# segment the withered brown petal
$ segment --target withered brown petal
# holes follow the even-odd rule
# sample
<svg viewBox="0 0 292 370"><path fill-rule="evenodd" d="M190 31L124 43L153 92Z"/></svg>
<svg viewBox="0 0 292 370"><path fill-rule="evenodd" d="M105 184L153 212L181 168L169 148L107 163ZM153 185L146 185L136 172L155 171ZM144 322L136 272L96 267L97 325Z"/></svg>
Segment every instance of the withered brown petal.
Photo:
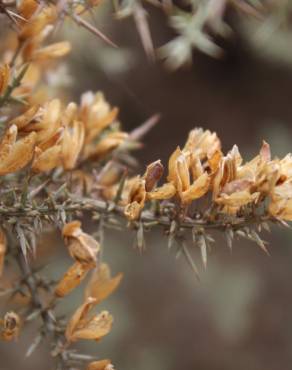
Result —
<svg viewBox="0 0 292 370"><path fill-rule="evenodd" d="M160 187L156 188L154 191L147 193L147 199L152 200L164 200L172 198L176 193L176 189L173 183L166 183Z"/></svg>
<svg viewBox="0 0 292 370"><path fill-rule="evenodd" d="M121 273L112 278L111 277L110 268L106 263L102 263L99 267L95 268L88 284L85 291L85 298L91 297L95 298L97 303L98 303L106 299L110 295L114 292L120 283L123 276Z"/></svg>
<svg viewBox="0 0 292 370"><path fill-rule="evenodd" d="M66 328L65 335L67 340L70 342L74 332L78 326L79 325L83 322L84 322L86 317L91 309L93 308L96 303L96 299L92 298L93 297L88 297L83 303L80 307L78 307L69 321Z"/></svg>
<svg viewBox="0 0 292 370"><path fill-rule="evenodd" d="M60 156L61 152L61 147L60 145L56 145L48 149L43 152L40 150L41 151L36 151L36 157L32 165L32 170L36 173L38 173L50 171L55 168L59 166L61 162Z"/></svg>
<svg viewBox="0 0 292 370"><path fill-rule="evenodd" d="M77 220L76 220L68 223L63 226L62 233L63 237L74 237L78 236L82 232L81 227L81 222Z"/></svg>
<svg viewBox="0 0 292 370"><path fill-rule="evenodd" d="M25 137L15 142L10 149L9 154L1 160L0 169L0 175L4 175L6 174L15 172L25 167L32 159L34 151L36 140L36 134L37 133L33 132ZM0 148L0 157L2 157L1 152ZM12 128L17 126L11 126Z"/></svg>
<svg viewBox="0 0 292 370"><path fill-rule="evenodd" d="M113 319L112 315L110 315L108 311L102 311L100 314L96 315L87 321L81 322L79 326L76 327L71 336L70 340L75 341L79 339L95 340L97 341L99 340L110 332L112 327Z"/></svg>
<svg viewBox="0 0 292 370"><path fill-rule="evenodd" d="M12 311L11 312L7 312L4 317L3 324L2 336L3 340L7 341L11 341L17 339L19 335L21 325L21 321L19 315Z"/></svg>
<svg viewBox="0 0 292 370"><path fill-rule="evenodd" d="M210 183L210 178L208 174L204 172L189 188L189 189L184 192L180 195L181 197L182 202L187 204L188 203L192 202L192 201L202 197L203 196L208 192Z"/></svg>
<svg viewBox="0 0 292 370"><path fill-rule="evenodd" d="M92 266L75 262L67 271L61 280L60 280L55 289L55 294L60 297L63 297L68 294L78 286L79 286L82 281L86 276L89 271L92 267Z"/></svg>
<svg viewBox="0 0 292 370"><path fill-rule="evenodd" d="M85 370L113 370L113 367L109 367L111 366L111 361L107 359L105 359L103 360L95 361L88 364L87 369Z"/></svg>

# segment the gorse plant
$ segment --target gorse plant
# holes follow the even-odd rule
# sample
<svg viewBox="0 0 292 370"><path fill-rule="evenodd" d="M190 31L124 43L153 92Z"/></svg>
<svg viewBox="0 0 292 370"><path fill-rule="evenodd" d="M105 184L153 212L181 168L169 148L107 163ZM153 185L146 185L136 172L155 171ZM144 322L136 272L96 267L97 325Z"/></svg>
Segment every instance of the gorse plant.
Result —
<svg viewBox="0 0 292 370"><path fill-rule="evenodd" d="M77 352L71 344L82 339L98 341L112 330L113 317L108 311L96 312L98 303L106 299L120 284L122 273L112 277L109 266L102 260L103 230L107 228L130 229L134 232L136 245L142 250L145 245L144 233L158 227L168 239L168 245L184 256L198 276L197 268L190 249L199 246L203 264L207 266L207 257L210 246L214 241L211 231L218 230L224 234L230 249L235 238L245 238L253 241L267 253L266 245L259 235L262 229L269 230L269 224L284 225L292 219L292 156L272 159L269 145L264 141L257 157L248 162L244 162L236 145L226 155L222 153L220 140L215 133L198 128L191 131L184 146L176 148L169 159L167 174L164 178L164 165L158 160L148 165L143 175L133 176L132 151L139 148L142 137L156 122L159 117L155 116L130 133L124 132L118 120L118 109L109 104L102 93L85 92L78 103L66 103L60 98L53 98L47 93L48 73L56 68L57 60L64 57L72 47L68 41L49 42L50 36L66 18L85 28L109 44L115 44L87 20L86 14L99 5L100 0L45 2L34 0L4 1L0 2L0 10L5 23L1 37L0 102L1 113L0 172L1 189L0 198L0 274L17 267L18 274L1 293L3 298L21 297L24 306L18 312L8 311L1 321L1 336L4 341L14 341L32 321L38 322L39 330L34 340L28 347L26 356L31 356L45 337L51 341L50 353L55 360L55 369L84 368L91 370L109 370L114 368L110 360L99 360L87 354ZM219 51L204 27L210 21L215 1L191 1L187 10L181 11L169 1L151 0L152 5L162 8L171 18L171 22L181 35L161 49L175 68L189 60L194 46L210 54ZM73 264L58 281L51 281L31 264L37 255L37 238L47 226L61 234ZM154 56L152 43L141 1L114 2L118 16L134 15L147 54ZM89 280L84 290L84 301L64 318L57 315L56 307L90 274ZM223 10L229 3L252 16L264 8L261 4L234 0L229 2L221 1L215 8L220 17L212 15L218 28L223 30ZM81 222L84 216L91 217L98 227L100 238L95 238L84 231Z"/></svg>

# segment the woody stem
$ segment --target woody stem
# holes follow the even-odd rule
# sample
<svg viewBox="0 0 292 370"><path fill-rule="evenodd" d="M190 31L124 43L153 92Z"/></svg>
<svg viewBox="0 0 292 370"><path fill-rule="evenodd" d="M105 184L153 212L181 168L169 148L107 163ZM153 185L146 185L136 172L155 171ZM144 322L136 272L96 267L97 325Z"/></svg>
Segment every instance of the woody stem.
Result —
<svg viewBox="0 0 292 370"><path fill-rule="evenodd" d="M28 218L39 217L44 220L49 216L57 215L61 212L70 213L86 212L117 216L125 219L123 207L101 200L86 198L79 199L73 198L69 202L50 205L37 205L27 204L24 208L22 205L16 206L0 206L0 220L7 220L13 218ZM218 230L224 231L227 227L231 227L235 230L247 226L254 224L256 225L266 221L275 222L276 220L271 216L263 213L259 215L252 214L235 218L231 221L224 219L220 220L216 220L200 218L199 219L185 218L179 222L179 226L183 229L191 229L195 227L201 227L210 230ZM157 215L147 210L146 210L141 213L140 222L147 224L148 227L161 225L169 228L174 218L168 215Z"/></svg>
<svg viewBox="0 0 292 370"><path fill-rule="evenodd" d="M56 329L56 323L53 315L50 309L44 305L39 295L38 291L38 287L35 276L29 264L25 259L22 253L17 252L16 253L16 259L20 270L23 276L23 281L27 287L31 296L32 303L34 310L39 310L46 332L53 334L56 343L60 342L60 333ZM67 367L66 359L61 351L58 354L58 361L61 369L66 369Z"/></svg>

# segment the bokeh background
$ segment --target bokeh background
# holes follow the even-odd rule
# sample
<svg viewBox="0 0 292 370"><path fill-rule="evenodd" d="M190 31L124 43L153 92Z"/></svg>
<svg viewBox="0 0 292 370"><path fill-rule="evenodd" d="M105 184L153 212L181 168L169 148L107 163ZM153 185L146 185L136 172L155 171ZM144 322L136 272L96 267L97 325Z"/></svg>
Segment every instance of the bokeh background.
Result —
<svg viewBox="0 0 292 370"><path fill-rule="evenodd" d="M109 309L115 317L113 331L98 344L81 343L94 354L111 358L117 370L290 370L292 365L292 232L284 229L263 236L269 243L270 257L266 256L257 246L249 242L236 242L231 255L223 238L218 234L209 258L207 271L201 270L200 284L183 258L176 260L174 251L167 249L167 240L158 233L147 233L147 247L143 254L132 247L134 236L130 231L122 232L108 231L105 235L104 259L112 266L112 272L125 272L121 287L99 307ZM235 32L229 40L217 40L226 52L219 61L194 51L192 66L173 72L168 71L160 61L154 64L147 61L133 19L113 22L106 11L95 18L96 24L120 46L117 50L104 45L86 31L70 25L60 31L71 39L74 47L69 61L55 74L67 81L71 96L77 100L84 90L102 90L110 102L120 108L120 119L126 131L132 129L158 111L161 115L160 123L145 137L143 148L137 153L140 163L139 171L143 171L146 164L159 158L166 164L168 157L177 145L184 143L189 130L198 126L218 132L226 152L235 143L239 145L241 153L248 159L257 153L263 139L271 143L273 155L283 155L292 150L292 59L290 53L292 34L290 40L290 46L279 48L279 42L285 39L280 33L272 34L265 47L257 47L242 25L238 25L237 16L230 13L228 21ZM11 344L1 344L1 369L51 369L46 346L42 345L36 354L24 361L23 356L34 329L22 336L13 351ZM49 274L59 277L70 263L61 242L55 235L49 234L40 242L40 248L54 248L59 259L53 259L47 268ZM155 46L160 46L173 36L163 14L151 8L150 25ZM80 303L81 292L77 291L62 303L63 313L70 312ZM94 232L94 224L88 222L85 228ZM200 266L199 252L195 250L193 254Z"/></svg>

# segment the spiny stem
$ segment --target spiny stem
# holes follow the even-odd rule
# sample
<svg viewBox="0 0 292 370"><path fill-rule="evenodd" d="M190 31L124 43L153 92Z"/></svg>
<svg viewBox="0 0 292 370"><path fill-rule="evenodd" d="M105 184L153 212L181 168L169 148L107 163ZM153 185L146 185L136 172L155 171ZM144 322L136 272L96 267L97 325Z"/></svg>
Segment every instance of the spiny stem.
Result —
<svg viewBox="0 0 292 370"><path fill-rule="evenodd" d="M8 219L12 217L19 218L24 217L26 218L39 217L45 220L46 216L55 215L62 211L68 213L89 212L121 217L125 219L124 210L121 206L101 200L87 198L77 199L75 198L70 200L73 202L68 204L61 203L61 204L56 203L53 207L46 205L35 206L29 205L25 207L20 206L12 206L8 207L4 206L0 207L0 219ZM254 224L257 225L263 222L268 221L274 222L276 221L272 216L264 214L259 215L251 214L252 215L242 216L237 218L233 221L222 220L214 221L202 218L196 219L186 218L179 222L179 227L183 229L191 229L195 227L202 227L209 230L218 230L223 231L230 227L235 230ZM170 216L162 216L154 214L150 211L146 210L141 213L140 222L146 223L149 227L157 225L170 227L173 220Z"/></svg>
<svg viewBox="0 0 292 370"><path fill-rule="evenodd" d="M43 304L38 292L38 285L36 281L36 278L29 264L25 260L23 255L17 251L16 254L16 259L20 270L23 276L23 281L26 285L28 289L31 296L32 303L35 310L39 310L44 326L46 334L53 334L54 339L56 343L60 342L61 338L60 333L56 329L56 323L51 312L51 309ZM60 365L63 370L67 368L67 364L62 352L60 350L58 353L58 360Z"/></svg>

